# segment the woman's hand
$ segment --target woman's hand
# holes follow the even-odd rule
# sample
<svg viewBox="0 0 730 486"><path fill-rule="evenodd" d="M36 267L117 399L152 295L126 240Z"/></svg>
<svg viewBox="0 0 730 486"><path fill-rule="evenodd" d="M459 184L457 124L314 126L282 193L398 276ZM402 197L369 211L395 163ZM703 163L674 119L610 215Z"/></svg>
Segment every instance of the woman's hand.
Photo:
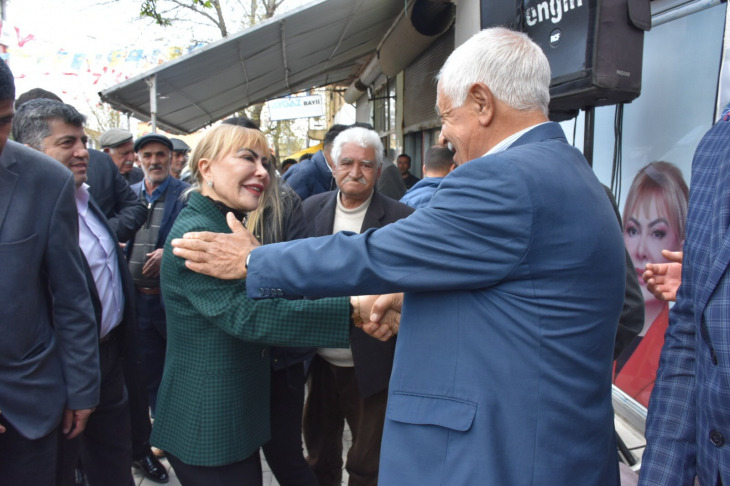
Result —
<svg viewBox="0 0 730 486"><path fill-rule="evenodd" d="M360 327L367 333L373 337L382 341L386 341L394 335L398 333L401 315L401 310L403 299L403 293L398 293L394 294L387 294L379 296L369 296L353 297L353 306L364 322Z"/></svg>
<svg viewBox="0 0 730 486"><path fill-rule="evenodd" d="M678 287L681 283L681 279L683 252L674 252L667 250L662 250L662 256L667 259L670 263L661 263L663 264L650 263L646 265L646 270L642 276L647 285L647 289L659 300L664 301L676 301L676 295Z"/></svg>

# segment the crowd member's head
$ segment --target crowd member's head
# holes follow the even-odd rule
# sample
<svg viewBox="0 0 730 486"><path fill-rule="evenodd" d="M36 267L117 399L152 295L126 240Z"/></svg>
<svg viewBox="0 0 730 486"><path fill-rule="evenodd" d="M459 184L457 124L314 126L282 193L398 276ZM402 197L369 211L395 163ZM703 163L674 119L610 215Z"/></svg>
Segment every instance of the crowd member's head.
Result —
<svg viewBox="0 0 730 486"><path fill-rule="evenodd" d="M151 133L137 139L134 144L134 148L145 175L145 179L152 187L156 187L165 182L170 175L170 169L173 146L172 142L165 136L157 133Z"/></svg>
<svg viewBox="0 0 730 486"><path fill-rule="evenodd" d="M121 174L125 174L129 172L133 169L136 156L134 148L133 134L126 130L119 128L113 128L103 133L99 140L102 151L110 155L113 161L118 168Z"/></svg>
<svg viewBox="0 0 730 486"><path fill-rule="evenodd" d="M41 88L34 88L20 95L15 102L15 106L16 110L22 105L27 102L36 99L47 99L60 102L63 102L62 99L55 94L51 92Z"/></svg>
<svg viewBox="0 0 730 486"><path fill-rule="evenodd" d="M646 305L661 304L646 288L646 284L641 277L647 263L668 263L661 253L663 249L680 252L685 238L685 227L687 216L689 190L681 172L677 167L670 163L660 161L650 163L639 171L635 177L629 190L623 212L624 242L639 276L639 281L642 286L642 292Z"/></svg>
<svg viewBox="0 0 730 486"><path fill-rule="evenodd" d="M0 155L5 146L10 133L14 114L14 109L13 102L15 98L14 76L5 62L0 61Z"/></svg>
<svg viewBox="0 0 730 486"><path fill-rule="evenodd" d="M409 170L411 166L411 157L406 154L400 154L397 158L396 163L401 175L405 176L409 174Z"/></svg>
<svg viewBox="0 0 730 486"><path fill-rule="evenodd" d="M194 184L193 188L202 194L222 203L232 209L243 212L255 211L263 201L265 191L270 185L271 177L267 169L269 152L265 137L260 131L227 124L223 124L209 130L197 144L191 156L190 165Z"/></svg>
<svg viewBox="0 0 730 486"><path fill-rule="evenodd" d="M547 59L541 48L524 34L503 28L494 28L481 31L456 49L449 57L439 73L437 91L437 110L441 116L442 126L439 143L453 149L455 162L459 164L481 157L502 140L523 129L547 121L549 99L550 67Z"/></svg>
<svg viewBox="0 0 730 486"><path fill-rule="evenodd" d="M280 171L282 175L293 165L294 165L298 162L294 159L290 158L283 160L281 164L281 169Z"/></svg>
<svg viewBox="0 0 730 486"><path fill-rule="evenodd" d="M306 154L301 155L299 159L299 162L301 162L305 160L308 160L312 158L313 154L309 153L304 153Z"/></svg>
<svg viewBox="0 0 730 486"><path fill-rule="evenodd" d="M79 113L73 106L56 101L45 99L36 99L27 102L20 106L16 114L12 129L14 139L18 142L40 151L58 161L72 171L77 188L86 182L89 154L86 146L88 139L84 132L85 116Z"/></svg>
<svg viewBox="0 0 730 486"><path fill-rule="evenodd" d="M423 167L424 177L444 177L456 168L453 157L453 153L445 147L439 145L435 145L428 149L425 155Z"/></svg>
<svg viewBox="0 0 730 486"><path fill-rule="evenodd" d="M336 162L333 158L332 154L332 150L334 142L338 135L349 128L349 126L339 124L335 124L329 129L325 135L323 146L323 152L325 156L326 162L334 169Z"/></svg>
<svg viewBox="0 0 730 486"><path fill-rule="evenodd" d="M171 138L170 140L173 145L173 149L171 165L171 175L177 179L179 179L183 169L187 163L188 157L188 153L190 152L190 148L187 143L177 138Z"/></svg>
<svg viewBox="0 0 730 486"><path fill-rule="evenodd" d="M227 119L222 122L222 124L227 124L260 131L260 127L257 124L247 117L243 116L233 117Z"/></svg>
<svg viewBox="0 0 730 486"><path fill-rule="evenodd" d="M342 196L342 201L345 207L357 207L368 199L374 191L375 184L380 175L383 159L383 150L382 143L376 132L360 127L356 127L341 132L335 140L332 149L332 156L336 164L334 172L336 182Z"/></svg>

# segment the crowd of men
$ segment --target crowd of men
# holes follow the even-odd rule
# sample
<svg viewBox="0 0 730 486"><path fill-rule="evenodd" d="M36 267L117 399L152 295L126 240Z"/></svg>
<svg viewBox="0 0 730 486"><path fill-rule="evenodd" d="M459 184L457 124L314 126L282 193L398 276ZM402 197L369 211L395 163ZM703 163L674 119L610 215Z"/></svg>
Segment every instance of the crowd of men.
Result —
<svg viewBox="0 0 730 486"><path fill-rule="evenodd" d="M189 260L199 272L225 279L245 278L249 299L274 298L281 295L334 296L403 292L401 328L366 332L353 326L349 349L318 348L309 366L308 394L303 415L303 436L316 485L338 485L342 476L342 433L346 421L354 437L345 465L351 485L512 484L619 485L610 372L635 275L629 270L614 207L582 155L568 144L559 126L548 121L550 68L542 51L522 34L489 28L455 49L439 74L437 107L443 123L439 143L425 152L421 181L411 173L411 157L404 153L387 163L378 135L368 124L334 125L326 133L323 149L309 158L282 164L282 182L303 201L301 216L308 238L264 247L245 230L173 241L175 255ZM101 151L88 149L84 115L52 93L37 88L16 98L13 77L6 63L0 63L0 289L7 297L0 313L0 483L11 485L130 485L132 465L158 483L170 480L149 441L165 359L167 323L160 290L160 268L165 241L185 202L188 144L153 132L136 139L127 130L111 129L100 136ZM730 109L701 141L693 165L683 271L649 412L640 485L730 484L728 388L730 351L727 323L730 301L728 218ZM667 280L676 267L652 267L647 279ZM385 308L375 305L371 319L375 324ZM246 126L250 121L237 119L226 122Z"/></svg>

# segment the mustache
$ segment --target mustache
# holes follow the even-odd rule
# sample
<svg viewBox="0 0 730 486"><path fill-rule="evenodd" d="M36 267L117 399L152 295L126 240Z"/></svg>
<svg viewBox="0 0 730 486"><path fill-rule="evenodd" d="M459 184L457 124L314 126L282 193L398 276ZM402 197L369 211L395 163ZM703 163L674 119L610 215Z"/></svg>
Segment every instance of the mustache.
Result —
<svg viewBox="0 0 730 486"><path fill-rule="evenodd" d="M150 170L161 169L163 168L162 164L150 164L149 169Z"/></svg>
<svg viewBox="0 0 730 486"><path fill-rule="evenodd" d="M368 184L367 180L363 177L355 179L348 176L348 177L345 178L342 183L353 182L357 182L363 185L367 185Z"/></svg>

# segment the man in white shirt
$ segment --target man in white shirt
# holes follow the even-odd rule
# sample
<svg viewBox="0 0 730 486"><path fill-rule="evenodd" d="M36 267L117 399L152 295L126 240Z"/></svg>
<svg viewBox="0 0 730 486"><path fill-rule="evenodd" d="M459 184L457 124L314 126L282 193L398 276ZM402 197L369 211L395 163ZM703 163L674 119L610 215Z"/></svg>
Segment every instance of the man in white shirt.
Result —
<svg viewBox="0 0 730 486"><path fill-rule="evenodd" d="M80 454L89 485L129 486L131 477L131 434L128 402L120 360L129 336L128 331L134 324L134 314L130 299L131 279L115 235L102 212L92 200L86 183L89 154L86 148L87 138L82 127L86 118L71 106L53 100L39 99L28 102L19 108L13 127L13 135L17 141L42 152L58 161L73 173L76 187L80 247L87 263L87 282L94 306L99 333L99 356L101 375L101 392L99 404L90 417L85 430L80 437L67 443L63 454L59 454L61 485L73 481L74 468Z"/></svg>
<svg viewBox="0 0 730 486"><path fill-rule="evenodd" d="M309 455L308 459L320 484L326 486L341 484L342 468L342 436L345 419L352 431L353 441L345 466L348 471L351 485L375 485L377 480L381 438L385 416L388 388L396 341L380 342L368 336L360 329L353 327L351 334L351 347L347 349L320 348L311 365L308 394L305 406L303 425L304 437ZM376 132L359 126L343 131L334 141L331 155L336 164L333 171L338 190L312 196L303 203L303 212L310 236L321 236L344 232L361 233L372 228L379 228L412 214L413 209L378 193L374 188L383 164L381 143Z"/></svg>

